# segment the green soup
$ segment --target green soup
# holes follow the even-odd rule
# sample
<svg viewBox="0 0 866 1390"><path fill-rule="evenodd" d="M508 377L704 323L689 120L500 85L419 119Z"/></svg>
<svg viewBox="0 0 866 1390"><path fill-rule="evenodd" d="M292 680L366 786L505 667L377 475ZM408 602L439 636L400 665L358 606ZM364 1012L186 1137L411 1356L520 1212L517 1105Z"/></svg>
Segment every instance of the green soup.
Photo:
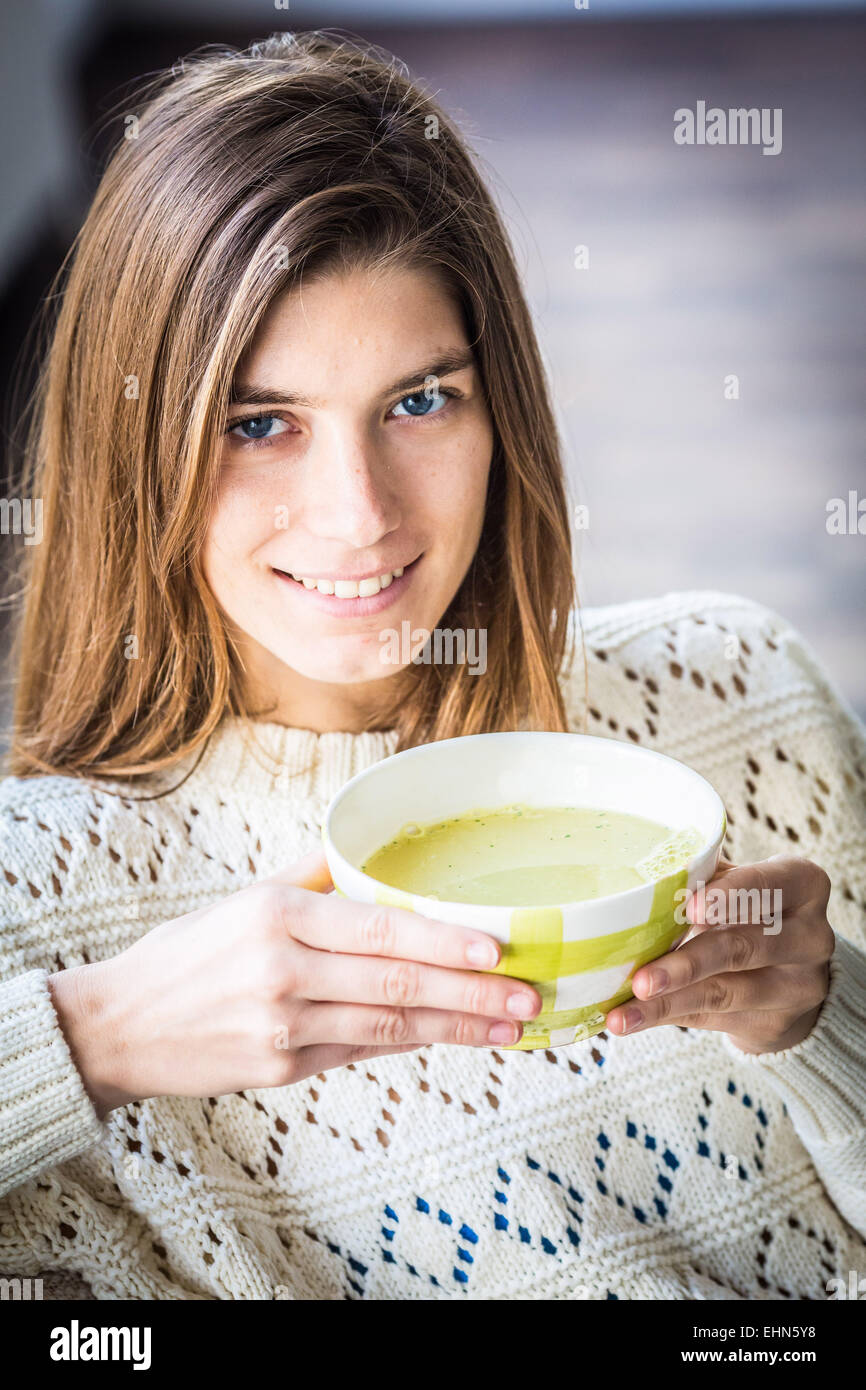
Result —
<svg viewBox="0 0 866 1390"><path fill-rule="evenodd" d="M672 832L669 827L632 814L572 807L539 809L518 805L492 811L476 810L435 824L404 826L396 837L371 855L362 866L364 872L385 884L413 893L442 900L501 906L544 906L605 896L636 887L680 867L700 847L701 838L695 830Z"/></svg>

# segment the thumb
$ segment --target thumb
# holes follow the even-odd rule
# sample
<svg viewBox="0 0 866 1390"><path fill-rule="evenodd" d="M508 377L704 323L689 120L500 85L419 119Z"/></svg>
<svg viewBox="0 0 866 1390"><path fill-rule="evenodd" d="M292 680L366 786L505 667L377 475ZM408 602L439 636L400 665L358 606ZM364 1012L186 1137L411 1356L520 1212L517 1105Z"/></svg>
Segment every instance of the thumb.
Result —
<svg viewBox="0 0 866 1390"><path fill-rule="evenodd" d="M323 848L316 848L296 861L259 882L284 884L301 887L315 892L326 893L331 891L334 887Z"/></svg>

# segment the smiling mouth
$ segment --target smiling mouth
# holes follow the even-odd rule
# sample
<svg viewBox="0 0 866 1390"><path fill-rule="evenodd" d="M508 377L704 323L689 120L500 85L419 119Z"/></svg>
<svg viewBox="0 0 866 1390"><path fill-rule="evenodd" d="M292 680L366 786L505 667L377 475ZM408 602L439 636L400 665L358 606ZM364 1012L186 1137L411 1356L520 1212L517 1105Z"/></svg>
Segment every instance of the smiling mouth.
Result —
<svg viewBox="0 0 866 1390"><path fill-rule="evenodd" d="M421 557L417 556L409 565L359 579L344 579L316 578L304 576L300 571L290 572L274 568L276 573L282 577L293 581L306 590L314 590L321 594L341 600L354 600L374 597L409 572Z"/></svg>

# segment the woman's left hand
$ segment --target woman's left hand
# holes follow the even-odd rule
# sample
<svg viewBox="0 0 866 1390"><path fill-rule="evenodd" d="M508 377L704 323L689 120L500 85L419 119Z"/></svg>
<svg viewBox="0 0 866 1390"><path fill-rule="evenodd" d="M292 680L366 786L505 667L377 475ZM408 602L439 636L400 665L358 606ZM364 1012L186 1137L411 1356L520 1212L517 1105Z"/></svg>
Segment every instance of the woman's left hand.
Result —
<svg viewBox="0 0 866 1390"><path fill-rule="evenodd" d="M722 855L715 878L686 899L686 918L694 925L678 948L637 969L631 983L636 997L610 1011L605 1024L614 1034L631 1033L662 1024L726 1032L745 1053L775 1052L792 1046L806 1038L816 1022L829 987L829 963L836 941L826 915L831 883L826 871L810 860L782 855L758 863L736 866Z"/></svg>

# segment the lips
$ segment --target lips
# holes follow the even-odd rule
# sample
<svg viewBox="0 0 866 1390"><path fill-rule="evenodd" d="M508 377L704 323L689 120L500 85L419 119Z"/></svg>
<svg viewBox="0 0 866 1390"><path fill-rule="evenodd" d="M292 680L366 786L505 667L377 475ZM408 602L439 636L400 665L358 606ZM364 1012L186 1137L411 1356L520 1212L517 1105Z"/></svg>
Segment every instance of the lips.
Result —
<svg viewBox="0 0 866 1390"><path fill-rule="evenodd" d="M402 573L390 572L393 576L387 584L381 585L381 576L369 576L380 581L377 592L342 597L337 593L323 592L318 588L318 583L346 586L353 585L360 590L361 581L327 580L304 583L303 578L296 578L290 573L274 568L273 573L296 600L330 615L357 618L365 617L379 612L390 606L411 584L423 556L419 556L403 569Z"/></svg>
<svg viewBox="0 0 866 1390"><path fill-rule="evenodd" d="M336 579L307 577L297 572L292 572L290 577L302 584L306 590L316 589L321 593L334 596L340 599L350 599L372 597L382 589L388 588L395 578L399 578L404 572L404 567L398 567L394 570L358 579Z"/></svg>

